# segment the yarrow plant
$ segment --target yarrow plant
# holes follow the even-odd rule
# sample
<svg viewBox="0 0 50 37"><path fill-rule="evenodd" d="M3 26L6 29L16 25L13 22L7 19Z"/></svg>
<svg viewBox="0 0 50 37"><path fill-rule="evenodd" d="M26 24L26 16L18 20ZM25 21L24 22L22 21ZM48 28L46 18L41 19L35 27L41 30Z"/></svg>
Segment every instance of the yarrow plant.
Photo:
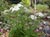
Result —
<svg viewBox="0 0 50 37"><path fill-rule="evenodd" d="M5 15L4 14L6 21L7 19L8 24L12 25L11 26L10 30L9 37L37 37L38 36L36 32L34 30L38 27L36 26L40 23L39 22L37 19L36 21L33 19L31 18L34 18L34 14L33 17L29 15L31 14L29 12L25 12L24 9L24 8L19 9L21 10L16 11L15 10L12 14L11 11L7 13L9 14ZM35 19L37 18L36 16ZM35 23L36 23L36 24L35 25Z"/></svg>

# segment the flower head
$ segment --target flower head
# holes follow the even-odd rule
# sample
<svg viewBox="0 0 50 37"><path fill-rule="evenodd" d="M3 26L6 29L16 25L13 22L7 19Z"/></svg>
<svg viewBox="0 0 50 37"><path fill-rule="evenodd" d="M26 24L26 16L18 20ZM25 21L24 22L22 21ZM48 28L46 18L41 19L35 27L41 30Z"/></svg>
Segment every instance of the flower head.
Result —
<svg viewBox="0 0 50 37"><path fill-rule="evenodd" d="M23 5L22 4L18 4L14 6L9 9L13 11L11 12L17 11L21 8L19 7L23 7Z"/></svg>
<svg viewBox="0 0 50 37"><path fill-rule="evenodd" d="M32 20L36 20L38 18L34 15L30 15L30 17Z"/></svg>

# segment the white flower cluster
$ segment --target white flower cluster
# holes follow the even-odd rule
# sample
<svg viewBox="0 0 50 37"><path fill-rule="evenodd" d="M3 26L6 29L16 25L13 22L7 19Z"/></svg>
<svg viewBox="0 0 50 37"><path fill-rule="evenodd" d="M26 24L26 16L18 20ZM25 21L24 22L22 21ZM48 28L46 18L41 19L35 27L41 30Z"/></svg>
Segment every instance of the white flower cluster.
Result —
<svg viewBox="0 0 50 37"><path fill-rule="evenodd" d="M9 8L11 9L7 10L4 10L3 13L6 14L8 13L6 12L12 11L12 12L20 10L20 7L23 7L23 5L19 3L19 4L16 5Z"/></svg>
<svg viewBox="0 0 50 37"><path fill-rule="evenodd" d="M32 20L36 20L38 18L34 15L30 15L30 17Z"/></svg>
<svg viewBox="0 0 50 37"><path fill-rule="evenodd" d="M36 20L38 17L36 16L42 17L44 17L48 14L43 14L42 12L38 12L38 13L33 14L35 15L30 15L30 17L32 20ZM47 17L50 18L50 16Z"/></svg>
<svg viewBox="0 0 50 37"><path fill-rule="evenodd" d="M23 7L23 5L19 3L20 4L15 5L15 6L10 8L11 11L12 9L12 12L17 11L21 8L19 7Z"/></svg>

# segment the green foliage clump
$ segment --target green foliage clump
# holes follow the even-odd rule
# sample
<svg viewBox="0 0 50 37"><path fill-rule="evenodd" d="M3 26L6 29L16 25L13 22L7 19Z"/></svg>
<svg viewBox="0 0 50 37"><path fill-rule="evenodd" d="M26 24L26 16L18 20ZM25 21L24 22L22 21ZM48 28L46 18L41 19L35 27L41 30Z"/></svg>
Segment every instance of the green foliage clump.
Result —
<svg viewBox="0 0 50 37"><path fill-rule="evenodd" d="M37 4L36 8L37 8L38 11L46 11L48 8L48 6L46 5Z"/></svg>
<svg viewBox="0 0 50 37"><path fill-rule="evenodd" d="M9 8L10 6L7 4L9 3L4 0L0 0L0 11L2 11Z"/></svg>
<svg viewBox="0 0 50 37"><path fill-rule="evenodd" d="M30 16L30 13L25 13L23 8L19 10L19 11L11 13L10 11L5 17L5 19L9 20L9 24L11 24L11 29L9 33L9 37L38 37L36 31L35 33L35 28L36 30L38 23L39 25L39 21L37 19L36 21L31 19L29 16ZM35 23L36 23L36 24L35 25Z"/></svg>

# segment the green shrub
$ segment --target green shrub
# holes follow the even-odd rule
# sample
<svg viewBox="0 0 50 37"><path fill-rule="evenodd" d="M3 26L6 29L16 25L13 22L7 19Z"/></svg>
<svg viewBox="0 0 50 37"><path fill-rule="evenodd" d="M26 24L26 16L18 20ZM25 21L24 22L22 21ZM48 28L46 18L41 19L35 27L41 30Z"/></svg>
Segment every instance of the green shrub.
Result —
<svg viewBox="0 0 50 37"><path fill-rule="evenodd" d="M36 8L37 8L38 11L46 11L48 8L48 6L46 5L37 4Z"/></svg>

